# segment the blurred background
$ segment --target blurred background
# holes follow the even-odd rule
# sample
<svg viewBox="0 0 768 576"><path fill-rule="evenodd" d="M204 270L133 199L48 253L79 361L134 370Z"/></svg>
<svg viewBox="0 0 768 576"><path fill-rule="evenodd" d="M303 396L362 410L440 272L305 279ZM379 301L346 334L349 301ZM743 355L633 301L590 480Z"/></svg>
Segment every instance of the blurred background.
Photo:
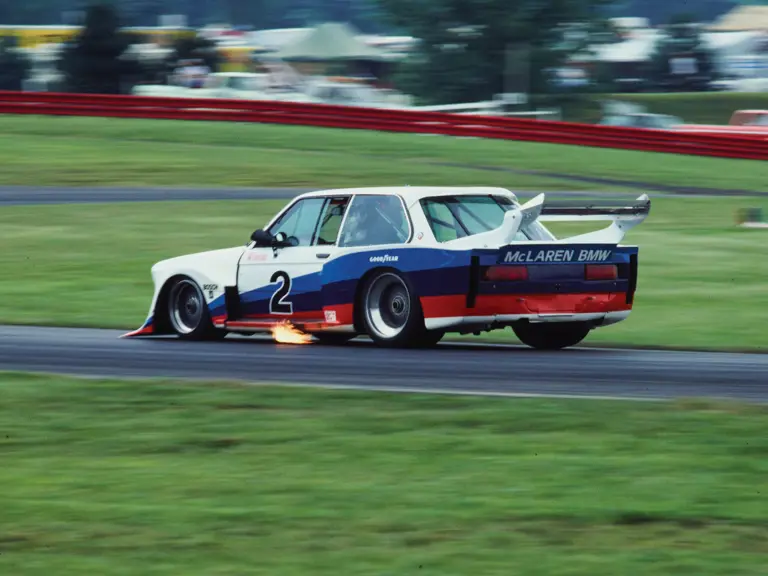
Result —
<svg viewBox="0 0 768 576"><path fill-rule="evenodd" d="M439 110L527 116L666 129L682 124L768 123L766 116L732 118L734 111L757 108L768 88L768 3L745 0L528 0L523 2L422 0L125 0L90 5L78 0L32 0L0 4L0 88L8 90L106 93L182 96L192 89L213 97L262 99L405 108L419 106ZM707 94L696 100L654 96L682 92Z"/></svg>

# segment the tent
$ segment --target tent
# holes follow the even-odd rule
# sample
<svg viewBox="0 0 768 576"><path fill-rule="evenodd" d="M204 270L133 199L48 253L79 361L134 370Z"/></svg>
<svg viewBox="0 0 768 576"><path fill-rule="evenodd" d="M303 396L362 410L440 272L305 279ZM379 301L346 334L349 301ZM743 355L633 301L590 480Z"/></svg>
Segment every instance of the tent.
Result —
<svg viewBox="0 0 768 576"><path fill-rule="evenodd" d="M748 5L735 8L723 16L712 25L709 26L709 30L719 32L756 31L768 31L768 6L752 5Z"/></svg>
<svg viewBox="0 0 768 576"><path fill-rule="evenodd" d="M310 32L300 37L297 41L281 48L272 55L286 61L312 61L319 62L342 61L383 61L388 59L385 52L362 41L358 38L356 32L350 26L340 23L325 23L315 28Z"/></svg>

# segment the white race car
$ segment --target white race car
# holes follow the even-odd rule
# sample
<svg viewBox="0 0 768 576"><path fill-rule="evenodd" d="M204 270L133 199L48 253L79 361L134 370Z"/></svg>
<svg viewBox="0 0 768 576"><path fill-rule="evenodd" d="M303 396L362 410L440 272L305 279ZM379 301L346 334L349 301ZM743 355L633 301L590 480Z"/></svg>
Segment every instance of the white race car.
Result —
<svg viewBox="0 0 768 576"><path fill-rule="evenodd" d="M577 344L593 329L623 321L631 312L637 283L638 247L618 245L628 230L646 219L651 200L644 194L631 207L545 207L543 193L521 206L513 192L502 188L406 187L325 190L301 195L290 202L264 229L255 230L248 245L178 257L156 263L151 270L155 288L148 318L141 328L124 336L174 334L187 339L218 339L230 332L250 333L269 332L284 321L326 343L342 343L358 335L368 335L375 343L385 346L423 346L436 344L447 332L466 334L511 327L522 342L537 349L558 349ZM562 239L556 238L544 225L547 220L608 220L610 225L598 231Z"/></svg>

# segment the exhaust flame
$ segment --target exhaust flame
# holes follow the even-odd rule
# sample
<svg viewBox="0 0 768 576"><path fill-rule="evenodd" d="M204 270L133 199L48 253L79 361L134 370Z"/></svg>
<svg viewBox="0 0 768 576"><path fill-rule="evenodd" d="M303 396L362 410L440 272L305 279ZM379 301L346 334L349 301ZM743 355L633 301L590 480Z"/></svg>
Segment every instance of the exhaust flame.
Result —
<svg viewBox="0 0 768 576"><path fill-rule="evenodd" d="M312 341L312 336L299 330L288 321L284 321L271 328L272 336L276 342L287 344L308 344Z"/></svg>

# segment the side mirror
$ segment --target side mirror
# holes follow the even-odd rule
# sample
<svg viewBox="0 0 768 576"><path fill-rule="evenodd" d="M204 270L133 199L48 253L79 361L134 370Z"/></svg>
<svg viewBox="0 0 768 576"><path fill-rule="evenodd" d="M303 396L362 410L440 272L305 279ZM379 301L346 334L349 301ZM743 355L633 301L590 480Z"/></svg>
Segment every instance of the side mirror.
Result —
<svg viewBox="0 0 768 576"><path fill-rule="evenodd" d="M274 245L279 246L285 246L289 245L288 236L283 232L278 232L274 237L273 241Z"/></svg>
<svg viewBox="0 0 768 576"><path fill-rule="evenodd" d="M251 236L251 240L258 246L268 247L273 245L274 239L271 234L264 230L260 229L253 232Z"/></svg>

